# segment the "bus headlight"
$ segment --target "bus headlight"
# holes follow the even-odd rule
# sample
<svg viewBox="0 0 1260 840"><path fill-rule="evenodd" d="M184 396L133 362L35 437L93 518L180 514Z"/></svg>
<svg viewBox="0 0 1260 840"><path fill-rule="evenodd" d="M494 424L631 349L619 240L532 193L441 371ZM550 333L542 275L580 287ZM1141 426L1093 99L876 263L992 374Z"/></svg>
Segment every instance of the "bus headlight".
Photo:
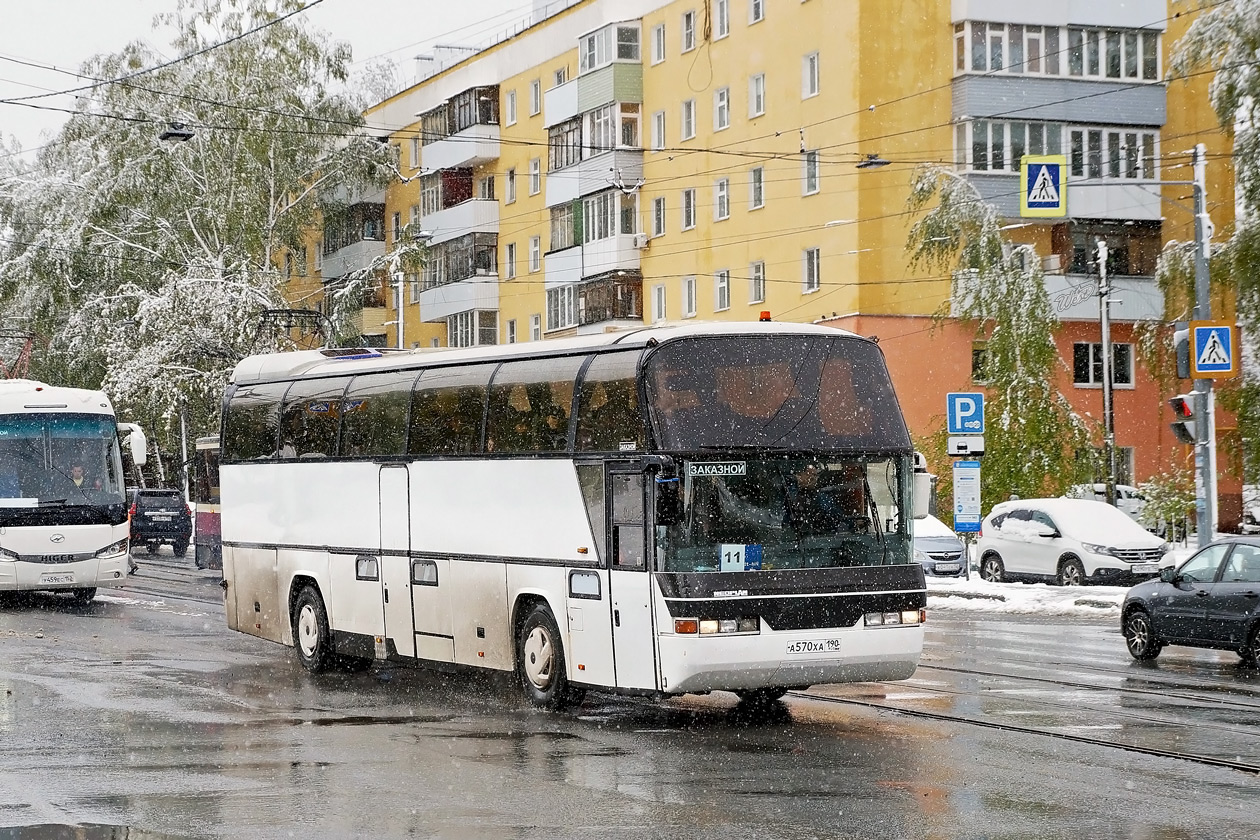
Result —
<svg viewBox="0 0 1260 840"><path fill-rule="evenodd" d="M865 626L895 626L920 624L925 619L924 610L904 610L897 612L877 612L864 614Z"/></svg>
<svg viewBox="0 0 1260 840"><path fill-rule="evenodd" d="M15 561L20 559L19 553L0 547L0 558Z"/></svg>
<svg viewBox="0 0 1260 840"><path fill-rule="evenodd" d="M93 556L96 558L109 557L127 552L129 540L125 538L100 550Z"/></svg>
<svg viewBox="0 0 1260 840"><path fill-rule="evenodd" d="M757 616L747 616L734 619L697 619L693 618L675 619L674 624L675 633L681 635L719 635L759 633L760 629L760 622Z"/></svg>

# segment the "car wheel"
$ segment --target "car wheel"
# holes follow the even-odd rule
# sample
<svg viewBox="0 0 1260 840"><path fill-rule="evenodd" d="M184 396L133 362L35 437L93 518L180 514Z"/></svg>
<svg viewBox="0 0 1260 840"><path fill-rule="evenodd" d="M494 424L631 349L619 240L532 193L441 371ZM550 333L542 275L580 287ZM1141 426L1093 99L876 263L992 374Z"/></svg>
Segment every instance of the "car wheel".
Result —
<svg viewBox="0 0 1260 840"><path fill-rule="evenodd" d="M154 542L147 542L145 547L147 554L152 555L157 554L160 547L160 543Z"/></svg>
<svg viewBox="0 0 1260 840"><path fill-rule="evenodd" d="M1260 664L1260 623L1257 623L1250 632L1247 643L1243 648L1239 649L1238 653L1244 664L1255 666Z"/></svg>
<svg viewBox="0 0 1260 840"><path fill-rule="evenodd" d="M311 673L319 673L329 670L335 662L332 640L327 618L326 609L319 592L314 586L307 585L300 592L294 604L292 617L294 643L299 660L304 668Z"/></svg>
<svg viewBox="0 0 1260 840"><path fill-rule="evenodd" d="M999 583L1003 581L1004 575L1004 565L999 555L995 554L989 554L982 559L980 569L980 576L983 581L994 583Z"/></svg>
<svg viewBox="0 0 1260 840"><path fill-rule="evenodd" d="M563 648L557 626L548 607L543 604L536 604L521 624L517 642L517 671L526 697L532 704L544 708L558 710L581 701L582 692L571 686L567 678Z"/></svg>
<svg viewBox="0 0 1260 840"><path fill-rule="evenodd" d="M182 540L173 543L172 547L175 557L180 558L184 557L189 547L189 540Z"/></svg>
<svg viewBox="0 0 1260 840"><path fill-rule="evenodd" d="M1061 563L1057 577L1057 583L1061 586L1080 586L1085 584L1085 571L1080 561L1075 558L1069 558Z"/></svg>
<svg viewBox="0 0 1260 840"><path fill-rule="evenodd" d="M1143 609L1135 609L1128 614L1122 623L1122 633L1125 639L1128 650L1133 658L1140 661L1152 660L1156 658L1162 650L1164 644L1156 637L1150 616Z"/></svg>
<svg viewBox="0 0 1260 840"><path fill-rule="evenodd" d="M72 597L76 604L85 606L93 601L97 592L97 587L88 587L86 588L78 588L71 590Z"/></svg>

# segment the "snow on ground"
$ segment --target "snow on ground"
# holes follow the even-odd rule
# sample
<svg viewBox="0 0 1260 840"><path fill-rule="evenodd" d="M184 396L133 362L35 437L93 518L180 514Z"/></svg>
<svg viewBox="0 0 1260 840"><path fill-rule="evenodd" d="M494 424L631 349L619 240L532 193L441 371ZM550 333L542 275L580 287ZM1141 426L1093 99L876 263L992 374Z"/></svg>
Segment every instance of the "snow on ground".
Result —
<svg viewBox="0 0 1260 840"><path fill-rule="evenodd" d="M1002 583L988 583L981 580L977 568L973 566L970 579L927 576L928 611L956 611L1027 615L1066 616L1088 616L1118 619L1128 587L1105 586L1063 587L1048 584ZM1172 555L1178 565L1196 551L1195 547L1175 546Z"/></svg>

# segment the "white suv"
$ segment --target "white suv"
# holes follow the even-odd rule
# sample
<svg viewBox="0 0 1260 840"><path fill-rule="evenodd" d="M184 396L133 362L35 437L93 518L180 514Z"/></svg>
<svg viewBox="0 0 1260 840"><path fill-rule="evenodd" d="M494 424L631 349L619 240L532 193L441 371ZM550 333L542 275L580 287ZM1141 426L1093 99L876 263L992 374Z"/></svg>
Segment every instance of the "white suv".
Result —
<svg viewBox="0 0 1260 840"><path fill-rule="evenodd" d="M1169 544L1143 529L1127 515L1104 502L1076 499L1056 498L1006 501L995 506L983 522L978 547L981 578L988 581L1021 580L1053 581L1061 585L1080 585L1088 582L1127 585L1159 575L1161 567L1174 565Z"/></svg>

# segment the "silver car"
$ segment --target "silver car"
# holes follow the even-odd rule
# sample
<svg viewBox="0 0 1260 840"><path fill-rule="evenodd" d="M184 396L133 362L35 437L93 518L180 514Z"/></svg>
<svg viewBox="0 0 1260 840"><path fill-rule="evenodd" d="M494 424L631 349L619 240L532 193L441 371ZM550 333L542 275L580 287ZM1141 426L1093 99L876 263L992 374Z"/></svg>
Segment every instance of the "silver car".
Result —
<svg viewBox="0 0 1260 840"><path fill-rule="evenodd" d="M952 576L962 576L966 570L963 544L954 531L934 516L930 515L922 519L914 519L914 557L922 565L925 575Z"/></svg>

